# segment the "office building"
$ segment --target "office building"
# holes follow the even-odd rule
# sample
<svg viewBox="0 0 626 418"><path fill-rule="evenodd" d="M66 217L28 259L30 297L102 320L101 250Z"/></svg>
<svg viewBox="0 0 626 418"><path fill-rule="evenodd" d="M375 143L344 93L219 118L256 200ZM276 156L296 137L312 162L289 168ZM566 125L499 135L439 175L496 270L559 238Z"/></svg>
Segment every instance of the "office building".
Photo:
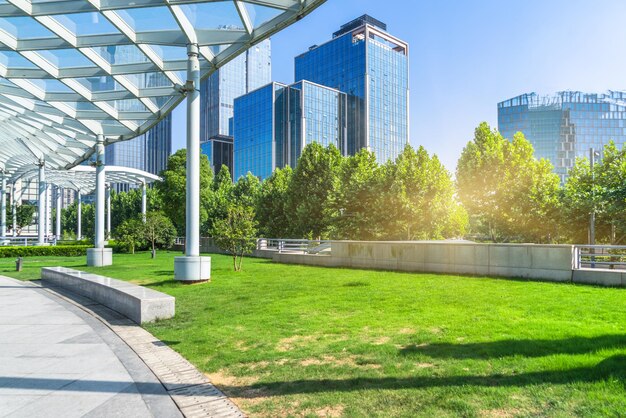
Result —
<svg viewBox="0 0 626 418"><path fill-rule="evenodd" d="M586 93L571 91L563 91L550 96L539 96L535 93L525 94L498 103L498 129L505 138L512 139L515 132L522 132L533 145L536 157L548 159L555 166L555 171L564 182L568 172L573 166L577 157L588 157L590 148L594 148L600 152L607 143L612 140L619 145L626 143L626 91L610 91L604 94Z"/></svg>
<svg viewBox="0 0 626 418"><path fill-rule="evenodd" d="M314 141L326 146L333 144L345 155L347 147L347 96L338 90L306 81L300 81L289 86L274 82L238 98L235 101L233 130L234 136L234 179L244 176L249 172L262 179L269 177L276 168L281 168L288 165L294 167L304 147Z"/></svg>
<svg viewBox="0 0 626 418"><path fill-rule="evenodd" d="M233 133L232 122L235 98L257 89L271 82L271 40L265 40L251 48L215 72L206 80L201 83L201 118L200 125L201 151L208 156L210 164L216 172L225 164L233 174Z"/></svg>
<svg viewBox="0 0 626 418"><path fill-rule="evenodd" d="M409 48L407 43L389 34L385 24L367 15L365 15L343 25L328 42L310 47L308 51L295 58L295 81L307 80L322 85L334 88L347 94L348 102L347 142L348 154L352 155L362 148L366 148L373 152L380 163L396 158L408 142L409 81L408 77L409 63Z"/></svg>

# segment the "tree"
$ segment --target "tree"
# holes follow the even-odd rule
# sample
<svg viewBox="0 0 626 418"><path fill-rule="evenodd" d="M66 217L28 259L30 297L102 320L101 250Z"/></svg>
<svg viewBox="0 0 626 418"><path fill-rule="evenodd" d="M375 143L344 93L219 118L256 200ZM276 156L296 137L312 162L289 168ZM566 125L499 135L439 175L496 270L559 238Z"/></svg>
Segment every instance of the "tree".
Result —
<svg viewBox="0 0 626 418"><path fill-rule="evenodd" d="M135 217L124 221L115 229L113 235L118 242L122 245L125 245L130 253L134 254L137 247L142 245L145 241L145 234L143 221Z"/></svg>
<svg viewBox="0 0 626 418"><path fill-rule="evenodd" d="M235 271L241 271L243 259L244 255L255 249L255 238L257 231L257 224L254 218L254 212L252 208L241 204L230 204L227 209L227 214L226 218L216 220L213 225L212 234L218 247L232 255L233 259L233 267Z"/></svg>
<svg viewBox="0 0 626 418"><path fill-rule="evenodd" d="M261 191L261 183L259 178L248 172L247 175L239 178L232 188L232 198L238 203L252 208L256 207Z"/></svg>
<svg viewBox="0 0 626 418"><path fill-rule="evenodd" d="M95 234L94 224L95 220L95 209L93 204L82 203L81 226L83 238L93 239ZM77 211L78 205L76 200L62 211L62 229L65 234L72 235L76 233L77 229Z"/></svg>
<svg viewBox="0 0 626 418"><path fill-rule="evenodd" d="M457 166L456 178L459 198L469 214L474 229L487 236L493 241L527 240L534 241L551 241L558 233L558 224L556 214L559 210L559 178L553 171L549 161L535 159L532 145L518 132L511 141L506 140L496 131L491 129L488 124L482 123L475 131L474 140L469 142L462 153Z"/></svg>
<svg viewBox="0 0 626 418"><path fill-rule="evenodd" d="M292 168L288 166L282 169L276 169L273 174L262 183L260 193L257 200L256 213L256 218L259 224L259 232L263 237L270 238L289 238L291 230L290 225L292 218L289 213L288 202L288 192L293 173Z"/></svg>
<svg viewBox="0 0 626 418"><path fill-rule="evenodd" d="M233 185L230 173L228 168L226 165L222 165L216 176L213 179L210 197L204 203L208 215L206 221L202 227L202 233L210 234L213 229L214 222L219 219L225 219L227 216L227 210L233 199Z"/></svg>
<svg viewBox="0 0 626 418"><path fill-rule="evenodd" d="M35 205L29 204L22 204L16 207L16 223L17 229L16 234L19 236L21 233L23 228L32 224L34 215L37 209ZM7 210L9 214L11 209Z"/></svg>
<svg viewBox="0 0 626 418"><path fill-rule="evenodd" d="M154 258L156 254L156 245L170 246L174 243L177 231L170 219L163 212L153 212L155 211L146 213L146 219L143 223L143 235L146 241L150 242L152 253L152 257Z"/></svg>
<svg viewBox="0 0 626 418"><path fill-rule="evenodd" d="M158 190L163 197L162 202L162 209L166 216L171 220L179 234L185 234L186 194L186 149L181 149L169 157L167 168L161 174L163 181L156 184L155 188ZM206 204L211 198L211 186L213 177L213 173L210 167L207 156L202 153L200 164L200 220L201 224L207 221L208 215Z"/></svg>
<svg viewBox="0 0 626 418"><path fill-rule="evenodd" d="M327 149L315 142L305 147L299 159L289 186L289 210L291 214L293 232L295 236L320 238L328 232L332 219L332 214L328 212L328 200L337 176L341 160L341 156L339 150L331 144Z"/></svg>
<svg viewBox="0 0 626 418"><path fill-rule="evenodd" d="M116 193L115 190L111 191L111 225L113 231L122 223L126 220L136 217L141 212L142 198L142 188L136 188L125 192ZM151 211L163 211L163 206L160 190L154 187L147 187L146 194L147 208Z"/></svg>
<svg viewBox="0 0 626 418"><path fill-rule="evenodd" d="M395 161L387 163L383 168L383 177L379 203L376 208L383 232L383 236L387 239L413 240L418 239L437 239L460 236L464 232L463 217L456 201L454 184L450 175L436 156L430 156L421 145L416 151L408 144Z"/></svg>
<svg viewBox="0 0 626 418"><path fill-rule="evenodd" d="M381 227L374 210L379 203L383 203L380 198L382 169L378 165L374 154L366 149L362 149L356 155L342 159L337 175L334 179L333 187L328 206L333 216L332 227L334 237L338 239L369 240L375 239L382 235Z"/></svg>

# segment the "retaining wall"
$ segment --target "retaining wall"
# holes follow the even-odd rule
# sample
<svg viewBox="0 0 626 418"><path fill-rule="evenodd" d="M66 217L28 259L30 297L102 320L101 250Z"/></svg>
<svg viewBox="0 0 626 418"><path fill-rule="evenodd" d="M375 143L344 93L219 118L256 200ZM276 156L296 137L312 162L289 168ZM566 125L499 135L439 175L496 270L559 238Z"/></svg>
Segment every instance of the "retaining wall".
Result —
<svg viewBox="0 0 626 418"><path fill-rule="evenodd" d="M427 272L495 276L563 282L571 282L574 265L574 246L568 245L502 244L489 244L446 242L383 242L337 241L332 243L332 255L309 255L278 253L273 254L273 260L278 262L333 267L344 267L417 272Z"/></svg>

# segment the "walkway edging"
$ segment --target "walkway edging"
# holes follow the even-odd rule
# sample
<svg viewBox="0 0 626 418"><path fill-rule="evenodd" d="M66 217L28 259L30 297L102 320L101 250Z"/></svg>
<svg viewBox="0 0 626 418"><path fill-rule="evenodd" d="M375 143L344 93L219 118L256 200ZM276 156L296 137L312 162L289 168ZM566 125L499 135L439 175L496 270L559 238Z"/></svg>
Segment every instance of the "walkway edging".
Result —
<svg viewBox="0 0 626 418"><path fill-rule="evenodd" d="M72 293L65 288L36 286L31 283L34 287L39 287L74 305L97 319L114 332L140 358L159 380L185 417L231 417L244 418L245 414L229 399L209 381L207 377L188 361L178 353L131 320L112 310L88 298Z"/></svg>

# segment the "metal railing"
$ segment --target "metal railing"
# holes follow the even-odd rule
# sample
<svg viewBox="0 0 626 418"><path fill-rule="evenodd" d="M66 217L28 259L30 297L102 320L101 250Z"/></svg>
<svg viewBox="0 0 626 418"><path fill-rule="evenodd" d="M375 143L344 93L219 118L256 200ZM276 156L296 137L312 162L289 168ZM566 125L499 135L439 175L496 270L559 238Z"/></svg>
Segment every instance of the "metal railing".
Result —
<svg viewBox="0 0 626 418"><path fill-rule="evenodd" d="M7 237L0 237L0 246L33 246L38 244L38 238L31 236L15 237L9 236ZM55 236L44 237L44 242L50 245L56 245L57 241Z"/></svg>
<svg viewBox="0 0 626 418"><path fill-rule="evenodd" d="M592 268L626 270L626 246L596 245L575 245L575 258L574 263L576 269Z"/></svg>
<svg viewBox="0 0 626 418"><path fill-rule="evenodd" d="M321 255L330 254L332 247L332 241L326 240L285 239L266 238L261 238L257 240L257 250L265 250L276 251L280 253L292 253L315 254Z"/></svg>

